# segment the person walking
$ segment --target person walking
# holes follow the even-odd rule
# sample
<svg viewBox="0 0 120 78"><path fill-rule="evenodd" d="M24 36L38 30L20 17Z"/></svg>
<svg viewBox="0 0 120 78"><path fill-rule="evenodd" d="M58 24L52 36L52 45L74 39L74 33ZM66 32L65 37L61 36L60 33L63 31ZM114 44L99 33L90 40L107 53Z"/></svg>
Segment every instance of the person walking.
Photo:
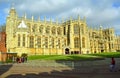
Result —
<svg viewBox="0 0 120 78"><path fill-rule="evenodd" d="M115 71L115 60L113 56L111 59L110 71L113 71L111 72Z"/></svg>
<svg viewBox="0 0 120 78"><path fill-rule="evenodd" d="M17 55L16 62L19 63L19 59L20 60L18 56Z"/></svg>

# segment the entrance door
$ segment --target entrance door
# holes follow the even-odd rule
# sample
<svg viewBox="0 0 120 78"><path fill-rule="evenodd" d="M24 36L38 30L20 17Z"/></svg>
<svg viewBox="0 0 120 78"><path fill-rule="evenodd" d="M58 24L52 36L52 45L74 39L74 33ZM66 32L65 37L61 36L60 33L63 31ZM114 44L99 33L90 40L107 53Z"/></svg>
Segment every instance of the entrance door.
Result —
<svg viewBox="0 0 120 78"><path fill-rule="evenodd" d="M65 50L65 54L69 54L69 48L66 48Z"/></svg>
<svg viewBox="0 0 120 78"><path fill-rule="evenodd" d="M101 52L104 52L104 50L101 50Z"/></svg>

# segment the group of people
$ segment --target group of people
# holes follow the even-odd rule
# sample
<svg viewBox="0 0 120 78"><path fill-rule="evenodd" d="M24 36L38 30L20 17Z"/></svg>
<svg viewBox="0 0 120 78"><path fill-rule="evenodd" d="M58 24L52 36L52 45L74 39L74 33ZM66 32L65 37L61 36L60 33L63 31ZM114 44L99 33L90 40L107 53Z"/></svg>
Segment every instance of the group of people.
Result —
<svg viewBox="0 0 120 78"><path fill-rule="evenodd" d="M16 56L18 57L13 57L13 62L16 63L14 62L18 63L22 63L27 62L27 56L23 56L25 57L21 56L23 57Z"/></svg>
<svg viewBox="0 0 120 78"><path fill-rule="evenodd" d="M22 63L27 62L27 57L17 57L16 60L17 63Z"/></svg>

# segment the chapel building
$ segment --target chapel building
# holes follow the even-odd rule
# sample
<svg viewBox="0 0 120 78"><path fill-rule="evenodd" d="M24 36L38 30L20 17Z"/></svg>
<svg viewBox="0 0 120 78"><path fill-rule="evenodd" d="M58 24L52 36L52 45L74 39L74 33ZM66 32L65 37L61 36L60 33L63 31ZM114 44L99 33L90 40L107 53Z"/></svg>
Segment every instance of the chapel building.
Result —
<svg viewBox="0 0 120 78"><path fill-rule="evenodd" d="M63 20L60 24L58 21L54 22L50 19L50 21L46 21L46 16L42 22L38 16L38 20L36 21L32 15L31 19L27 19L27 16L25 15L22 17L18 17L17 13L15 9L16 8L11 8L8 16L6 22L6 42L7 52L17 52L19 56L20 55L24 53L26 53L29 55L56 55L75 54L85 54L92 53L111 52L115 52L118 50L120 50L120 46L119 48L118 45L116 41L117 40L115 34L114 29L112 28L103 29L101 25L98 29L89 28L86 22L86 18L81 19L79 15L76 20L75 18L74 20L71 16L69 20L65 21L62 19ZM117 45L117 49L116 47Z"/></svg>

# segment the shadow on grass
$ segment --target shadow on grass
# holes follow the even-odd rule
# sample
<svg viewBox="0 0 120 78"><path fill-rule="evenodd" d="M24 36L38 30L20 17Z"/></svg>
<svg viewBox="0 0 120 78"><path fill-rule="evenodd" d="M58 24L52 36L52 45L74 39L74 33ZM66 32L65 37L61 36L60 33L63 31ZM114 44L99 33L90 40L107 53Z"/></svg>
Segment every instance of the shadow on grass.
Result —
<svg viewBox="0 0 120 78"><path fill-rule="evenodd" d="M75 60L80 61L89 61L100 60L104 60L105 58L104 57L96 56L90 56L92 57L88 56L88 58L86 55L84 56L85 55L81 56L81 58L78 56L67 56L71 58L71 60L77 61Z"/></svg>

